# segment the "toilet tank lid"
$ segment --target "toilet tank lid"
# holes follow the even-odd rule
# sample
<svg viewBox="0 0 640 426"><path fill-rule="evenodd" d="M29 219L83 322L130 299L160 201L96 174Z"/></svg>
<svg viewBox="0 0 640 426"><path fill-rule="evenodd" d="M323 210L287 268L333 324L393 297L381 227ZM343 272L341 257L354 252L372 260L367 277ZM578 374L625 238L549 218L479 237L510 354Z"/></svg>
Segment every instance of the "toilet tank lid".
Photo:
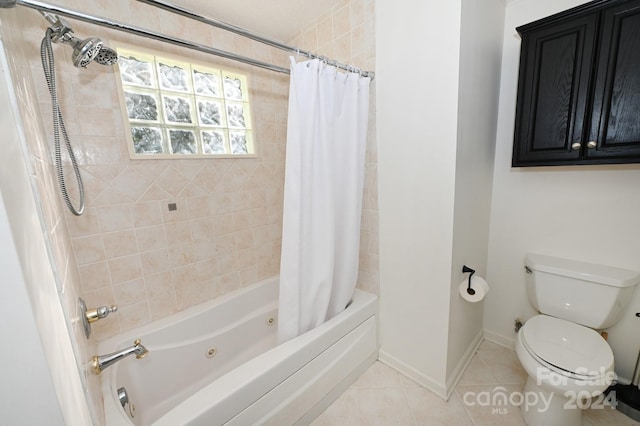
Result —
<svg viewBox="0 0 640 426"><path fill-rule="evenodd" d="M630 287L636 285L640 282L640 272L604 265L554 257L530 253L526 255L525 261L525 265L533 270L543 272L584 280L617 287Z"/></svg>

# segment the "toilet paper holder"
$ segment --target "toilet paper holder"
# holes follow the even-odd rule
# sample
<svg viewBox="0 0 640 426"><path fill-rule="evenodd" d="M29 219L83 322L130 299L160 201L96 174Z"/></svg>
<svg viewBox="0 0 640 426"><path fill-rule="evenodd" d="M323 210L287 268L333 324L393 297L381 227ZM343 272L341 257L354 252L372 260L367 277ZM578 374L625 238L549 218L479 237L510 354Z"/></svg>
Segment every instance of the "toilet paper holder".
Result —
<svg viewBox="0 0 640 426"><path fill-rule="evenodd" d="M470 273L468 280L467 294L473 295L477 292L472 288L471 287L471 282L473 274L477 271L465 265L463 265L462 272L465 273Z"/></svg>

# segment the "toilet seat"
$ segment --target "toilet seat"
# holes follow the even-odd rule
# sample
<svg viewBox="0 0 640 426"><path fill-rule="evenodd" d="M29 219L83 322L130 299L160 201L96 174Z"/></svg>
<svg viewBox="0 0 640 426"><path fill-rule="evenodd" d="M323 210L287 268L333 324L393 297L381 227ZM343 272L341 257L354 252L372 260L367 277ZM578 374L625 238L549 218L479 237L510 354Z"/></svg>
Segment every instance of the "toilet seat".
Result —
<svg viewBox="0 0 640 426"><path fill-rule="evenodd" d="M613 354L611 348L601 336L595 331L586 327L564 320L544 315L537 315L527 321L520 331L523 346L535 360L552 371L579 381L595 381L613 368Z"/></svg>

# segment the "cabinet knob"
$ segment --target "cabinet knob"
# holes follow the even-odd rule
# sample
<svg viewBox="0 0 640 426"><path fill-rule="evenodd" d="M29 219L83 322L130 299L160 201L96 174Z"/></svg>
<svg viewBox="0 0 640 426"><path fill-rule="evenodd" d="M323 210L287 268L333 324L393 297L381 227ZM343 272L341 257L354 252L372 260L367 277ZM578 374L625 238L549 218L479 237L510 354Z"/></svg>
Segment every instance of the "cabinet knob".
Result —
<svg viewBox="0 0 640 426"><path fill-rule="evenodd" d="M581 144L580 142L576 142L571 145L571 149L575 151L581 149Z"/></svg>
<svg viewBox="0 0 640 426"><path fill-rule="evenodd" d="M587 148L589 149L593 149L597 147L597 142L595 141L589 141L587 144Z"/></svg>

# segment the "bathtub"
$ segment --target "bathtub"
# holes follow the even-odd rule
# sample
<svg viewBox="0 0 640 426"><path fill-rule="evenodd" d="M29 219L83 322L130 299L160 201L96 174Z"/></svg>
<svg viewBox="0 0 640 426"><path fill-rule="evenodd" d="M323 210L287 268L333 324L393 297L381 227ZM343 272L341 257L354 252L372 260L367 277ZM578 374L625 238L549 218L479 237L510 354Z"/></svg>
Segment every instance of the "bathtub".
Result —
<svg viewBox="0 0 640 426"><path fill-rule="evenodd" d="M132 345L134 340L140 338L150 354L139 360L132 356L118 362L101 373L106 426L156 425L161 426L190 425L242 425L265 424L278 425L309 424L363 372L377 359L377 296L356 289L352 302L345 311L318 327L281 345L277 345L277 322L278 278L275 277L230 293L216 299L104 341L98 347L100 355ZM125 387L129 403L124 408L118 398L118 389Z"/></svg>

